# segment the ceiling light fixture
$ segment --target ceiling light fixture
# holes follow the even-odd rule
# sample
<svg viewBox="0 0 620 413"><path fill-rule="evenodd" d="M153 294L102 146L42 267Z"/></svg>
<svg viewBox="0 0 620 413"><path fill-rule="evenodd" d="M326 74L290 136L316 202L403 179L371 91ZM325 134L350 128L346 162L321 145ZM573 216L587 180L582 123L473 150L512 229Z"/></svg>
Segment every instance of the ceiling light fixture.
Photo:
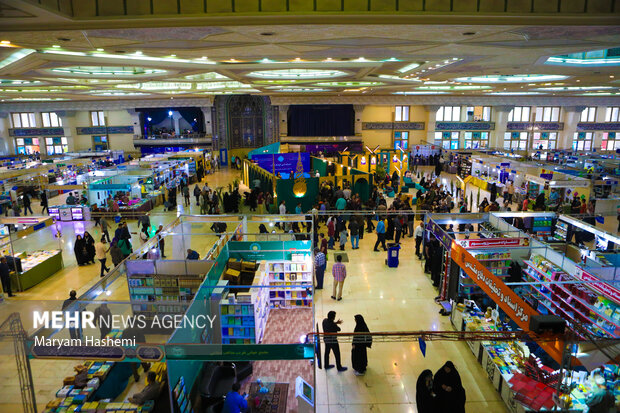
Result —
<svg viewBox="0 0 620 413"><path fill-rule="evenodd" d="M398 70L399 73L406 73L420 66L420 63L419 63L415 62L417 63L412 63L403 67L399 69Z"/></svg>
<svg viewBox="0 0 620 413"><path fill-rule="evenodd" d="M275 70L254 71L247 74L250 77L270 79L307 79L326 78L341 77L347 75L347 73L339 70L323 69L279 69Z"/></svg>
<svg viewBox="0 0 620 413"><path fill-rule="evenodd" d="M561 80L567 79L569 76L561 75L531 74L519 74L515 75L487 75L464 77L460 77L453 80L462 82L485 83L510 83L533 82L539 82Z"/></svg>

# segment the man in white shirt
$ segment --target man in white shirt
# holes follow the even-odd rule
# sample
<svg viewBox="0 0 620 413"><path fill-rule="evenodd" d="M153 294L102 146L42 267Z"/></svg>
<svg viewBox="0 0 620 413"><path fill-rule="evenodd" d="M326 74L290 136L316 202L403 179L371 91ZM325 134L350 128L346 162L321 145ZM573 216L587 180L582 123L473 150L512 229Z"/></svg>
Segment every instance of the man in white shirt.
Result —
<svg viewBox="0 0 620 413"><path fill-rule="evenodd" d="M281 202L278 208L279 208L279 214L282 216L286 215L286 208L285 201L281 201ZM284 223L283 221L280 225L279 221L277 224L276 222L276 227L284 229L285 227Z"/></svg>
<svg viewBox="0 0 620 413"><path fill-rule="evenodd" d="M415 235L415 245L416 251L415 253L418 258L421 259L420 250L420 248L422 241L424 233L424 225L421 221L418 227L416 227L414 235Z"/></svg>

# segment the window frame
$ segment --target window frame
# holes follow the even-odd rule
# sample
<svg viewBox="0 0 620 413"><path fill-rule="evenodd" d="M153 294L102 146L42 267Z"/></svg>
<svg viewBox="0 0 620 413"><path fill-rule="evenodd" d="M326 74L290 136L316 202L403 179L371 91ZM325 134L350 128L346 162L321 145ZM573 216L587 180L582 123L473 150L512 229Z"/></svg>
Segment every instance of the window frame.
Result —
<svg viewBox="0 0 620 413"><path fill-rule="evenodd" d="M471 111L471 112L475 113L475 109L478 107L482 108L482 116L481 118L477 120L474 117L473 121L476 122L489 122L491 121L492 111L492 107L490 106L485 106L478 105L474 106L467 106L466 109L466 114Z"/></svg>
<svg viewBox="0 0 620 413"><path fill-rule="evenodd" d="M515 106L509 113L508 118L508 122L530 122L532 114L532 106ZM518 118L515 118L515 114L518 112L519 116ZM524 109L527 111L527 116L523 116L525 115Z"/></svg>
<svg viewBox="0 0 620 413"><path fill-rule="evenodd" d="M43 127L63 127L61 117L55 112L41 112L41 116L42 122Z"/></svg>
<svg viewBox="0 0 620 413"><path fill-rule="evenodd" d="M409 142L409 131L405 130L397 130L399 131L394 131L393 136L393 143L392 147L396 150L397 150L397 143L400 143L400 148L406 151L409 149L408 140ZM400 134L400 137L397 137L397 134ZM402 144L405 143L405 145Z"/></svg>
<svg viewBox="0 0 620 413"><path fill-rule="evenodd" d="M616 122L620 121L620 107L616 106L610 106L606 108L605 117L605 122Z"/></svg>
<svg viewBox="0 0 620 413"><path fill-rule="evenodd" d="M11 120L14 128L18 129L21 128L37 128L35 113L33 112L11 112ZM24 121L25 119L27 124L24 126Z"/></svg>
<svg viewBox="0 0 620 413"><path fill-rule="evenodd" d="M397 122L408 122L410 118L410 106L406 105L397 105L395 106L394 117L394 121Z"/></svg>
<svg viewBox="0 0 620 413"><path fill-rule="evenodd" d="M35 137L21 137L19 138L15 138L15 142L16 154L32 155L36 152L41 153L41 141L39 140L43 138ZM27 148L34 148L38 146L38 150L27 150ZM31 141L31 144L26 144L27 139ZM20 147L22 149L20 152Z"/></svg>
<svg viewBox="0 0 620 413"><path fill-rule="evenodd" d="M488 148L489 142L489 132L483 131L464 131L463 137L464 137L464 149L474 149L472 150L480 149L484 149ZM473 135L479 133L480 133L480 138L475 138Z"/></svg>
<svg viewBox="0 0 620 413"><path fill-rule="evenodd" d="M105 114L104 111L90 111L90 113L91 123L93 127L102 126L106 126L105 118Z"/></svg>
<svg viewBox="0 0 620 413"><path fill-rule="evenodd" d="M573 136L572 149L575 151L592 151L593 149L595 135L594 132L575 132ZM580 137L581 134L584 138L582 140ZM584 143L581 146L580 143Z"/></svg>
<svg viewBox="0 0 620 413"><path fill-rule="evenodd" d="M595 122L596 120L597 108L596 106L590 106L592 107L587 107L583 110L582 111L580 117L580 122ZM584 119L585 116L585 121Z"/></svg>
<svg viewBox="0 0 620 413"><path fill-rule="evenodd" d="M527 150L527 143L529 139L529 132L520 132L515 131L511 132L504 132L504 149ZM512 136L518 134L519 138L517 139Z"/></svg>
<svg viewBox="0 0 620 413"><path fill-rule="evenodd" d="M443 122L460 122L461 106L440 106L436 113L436 121ZM449 114L450 112L449 120L446 114L448 113L447 108L449 108ZM456 108L457 115L456 120L454 114ZM441 111L441 116L440 114Z"/></svg>
<svg viewBox="0 0 620 413"><path fill-rule="evenodd" d="M558 132L548 132L534 132L532 138L531 150L545 150L545 151L552 150L557 150ZM539 149L538 147L542 143L544 143L543 148ZM546 139L543 136L543 134L548 134ZM539 141L538 145L534 143Z"/></svg>
<svg viewBox="0 0 620 413"><path fill-rule="evenodd" d="M538 106L535 111L534 120L536 122L559 122L561 113L561 106Z"/></svg>
<svg viewBox="0 0 620 413"><path fill-rule="evenodd" d="M603 132L603 138L601 142L601 151L614 151L620 149L620 132ZM609 134L614 134L614 137L610 139ZM609 146L611 142L611 148Z"/></svg>

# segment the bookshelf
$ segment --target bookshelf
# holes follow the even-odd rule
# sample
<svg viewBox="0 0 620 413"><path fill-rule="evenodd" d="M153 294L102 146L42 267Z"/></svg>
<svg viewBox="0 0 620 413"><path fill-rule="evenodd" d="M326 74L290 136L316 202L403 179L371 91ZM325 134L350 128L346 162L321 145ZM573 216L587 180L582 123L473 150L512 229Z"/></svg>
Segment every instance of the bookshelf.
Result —
<svg viewBox="0 0 620 413"><path fill-rule="evenodd" d="M483 252L475 253L475 252L471 254L493 274L497 277L503 279L509 276L508 271L512 260L510 252ZM465 272L461 270L459 284L461 288L461 292L468 296L479 294L482 294L482 290L478 286Z"/></svg>
<svg viewBox="0 0 620 413"><path fill-rule="evenodd" d="M210 266L205 261L189 261L143 260L131 260L126 263L127 281L132 308L135 314L144 314L147 318L151 318L158 314L184 314L199 289Z"/></svg>
<svg viewBox="0 0 620 413"><path fill-rule="evenodd" d="M539 307L538 311L542 313L555 314L565 319L571 324L578 324L587 330L590 334L601 337L616 338L620 337L620 305L590 289L584 284L559 284L531 284L532 295L538 300ZM534 254L529 261L525 261L526 267L524 271L529 281L536 282L579 281L565 272L559 267L539 256Z"/></svg>
<svg viewBox="0 0 620 413"><path fill-rule="evenodd" d="M533 217L533 224L532 230L539 235L551 236L552 217Z"/></svg>
<svg viewBox="0 0 620 413"><path fill-rule="evenodd" d="M312 307L312 291L313 277L312 266L310 262L305 260L293 261L288 261L271 261L266 264L267 271L266 275L269 282L270 287L276 287L269 289L269 306L272 308L285 308L308 307Z"/></svg>
<svg viewBox="0 0 620 413"><path fill-rule="evenodd" d="M249 292L230 292L220 301L220 328L222 335L222 344L256 344L260 343L264 335L265 328L270 308L269 303L269 288L251 288ZM267 277L265 273L265 264L263 263L256 274L252 286L255 287L263 287L267 285Z"/></svg>

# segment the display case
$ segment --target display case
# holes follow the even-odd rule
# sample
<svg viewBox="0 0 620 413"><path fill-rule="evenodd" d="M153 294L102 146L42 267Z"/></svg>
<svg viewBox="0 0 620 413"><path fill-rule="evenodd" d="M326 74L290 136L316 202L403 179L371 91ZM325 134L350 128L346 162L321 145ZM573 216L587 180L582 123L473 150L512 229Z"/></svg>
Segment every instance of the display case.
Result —
<svg viewBox="0 0 620 413"><path fill-rule="evenodd" d="M14 264L15 271L11 273L11 286L14 291L23 291L30 288L48 278L63 268L63 262L61 250L54 250L50 251L36 251L32 253L23 253L15 256L13 259L21 264L21 272L18 264Z"/></svg>

